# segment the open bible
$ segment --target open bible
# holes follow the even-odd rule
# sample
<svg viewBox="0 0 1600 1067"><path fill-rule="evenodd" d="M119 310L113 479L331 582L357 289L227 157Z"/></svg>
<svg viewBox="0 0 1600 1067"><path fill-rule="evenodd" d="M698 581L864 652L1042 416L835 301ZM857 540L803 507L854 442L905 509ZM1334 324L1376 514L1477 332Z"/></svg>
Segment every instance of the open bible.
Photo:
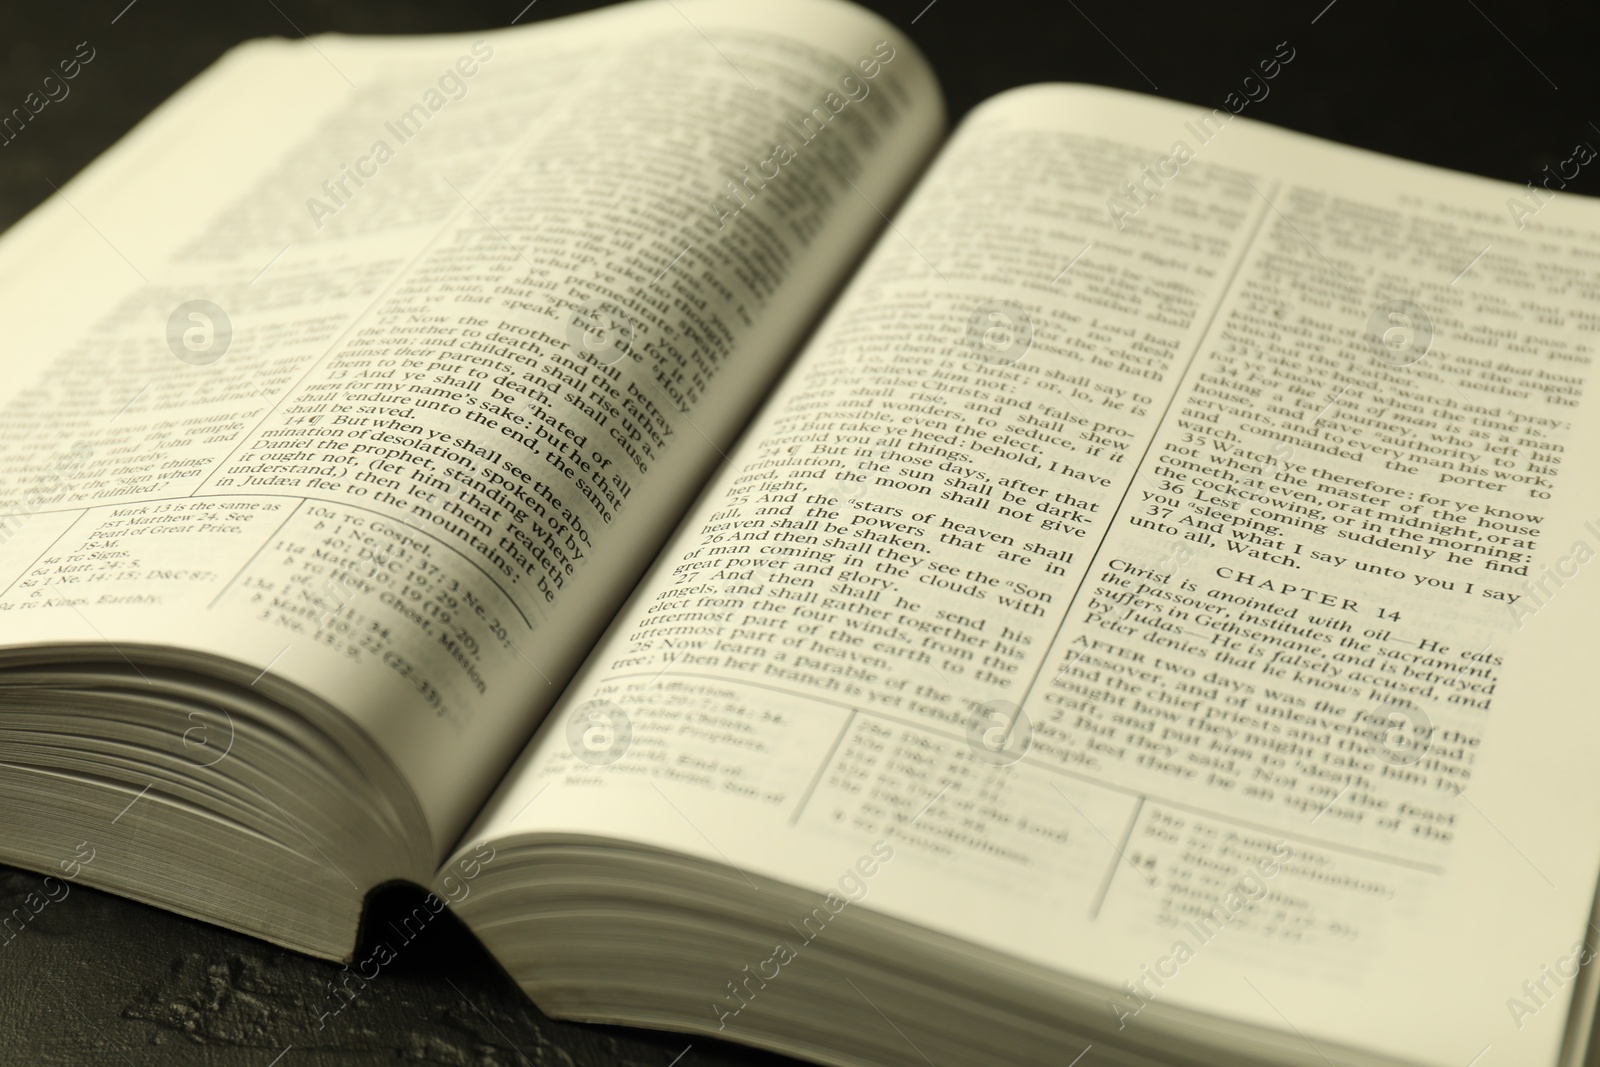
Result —
<svg viewBox="0 0 1600 1067"><path fill-rule="evenodd" d="M1600 318L1600 208L1577 199L1397 161L1252 123L1256 87L1295 71L1287 40L1214 110L1077 85L1030 86L987 101L949 135L935 76L907 38L871 15L833 0L672 0L473 36L257 42L237 48L0 241L0 306L10 351L0 441L0 860L66 882L97 886L346 964L309 1027L326 1027L396 951L390 931L361 932L367 895L398 880L430 889L424 911L451 907L547 1013L703 1033L840 1065L1070 1064L1192 1065L1577 1065L1590 1044L1600 801L1597 673L1600 425L1587 394ZM0 916L8 940L37 912Z"/></svg>

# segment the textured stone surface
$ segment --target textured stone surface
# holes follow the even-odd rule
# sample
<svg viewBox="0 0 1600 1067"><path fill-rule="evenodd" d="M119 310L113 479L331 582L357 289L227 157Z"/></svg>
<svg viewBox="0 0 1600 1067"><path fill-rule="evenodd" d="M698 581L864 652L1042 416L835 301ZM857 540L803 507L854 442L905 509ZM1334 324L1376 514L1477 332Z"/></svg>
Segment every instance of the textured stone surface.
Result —
<svg viewBox="0 0 1600 1067"><path fill-rule="evenodd" d="M328 986L342 977L340 968L174 915L77 886L63 897L57 883L48 902L9 943L0 934L0 1061L53 1067L94 1063L165 1067L175 1064L236 1065L304 1065L437 1064L446 1067L666 1067L688 1048L677 1067L781 1066L791 1061L697 1038L564 1023L543 1016L448 912L428 924L353 1000L337 997ZM0 915L45 899L43 879L36 875L0 867ZM377 906L408 913L418 900L401 894ZM342 1003L344 1007L319 1026L319 1016Z"/></svg>

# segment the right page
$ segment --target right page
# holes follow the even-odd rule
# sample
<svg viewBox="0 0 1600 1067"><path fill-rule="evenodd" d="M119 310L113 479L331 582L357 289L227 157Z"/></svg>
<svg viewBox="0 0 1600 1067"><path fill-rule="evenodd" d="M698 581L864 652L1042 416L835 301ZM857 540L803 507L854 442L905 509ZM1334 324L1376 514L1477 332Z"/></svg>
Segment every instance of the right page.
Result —
<svg viewBox="0 0 1600 1067"><path fill-rule="evenodd" d="M894 858L872 879L867 907L1108 988L1105 1027L1125 1041L1175 1007L1281 1031L1309 1060L1353 1046L1395 1060L1444 1065L1557 1063L1600 861L1593 653L1600 598L1586 567L1600 545L1600 439L1587 397L1595 332L1600 210L1592 203L1378 157L1205 110L1087 87L1041 86L997 97L967 120L564 700L483 821L479 833L617 833L821 891L874 839L892 838Z"/></svg>

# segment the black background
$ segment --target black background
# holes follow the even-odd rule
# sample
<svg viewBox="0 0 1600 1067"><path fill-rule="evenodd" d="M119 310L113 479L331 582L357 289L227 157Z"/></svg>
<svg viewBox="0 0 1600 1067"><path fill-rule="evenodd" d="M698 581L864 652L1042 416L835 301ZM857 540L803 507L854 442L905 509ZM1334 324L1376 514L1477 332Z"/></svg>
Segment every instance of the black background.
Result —
<svg viewBox="0 0 1600 1067"><path fill-rule="evenodd" d="M1297 51L1250 117L1366 148L1521 183L1541 181L1543 168L1569 158L1580 141L1600 149L1599 67L1591 50L1600 42L1600 8L1519 0L1305 0L1216 4L1066 0L1048 5L986 0L882 0L868 4L911 33L940 74L953 120L993 92L1036 81L1079 81L1118 86L1215 108L1283 40ZM481 1067L500 1065L659 1067L789 1063L712 1041L558 1023L541 1016L448 913L437 920L349 1008L319 1031L315 1021L337 969L251 940L85 889L75 889L0 951L0 1060L34 1064L356 1065L415 1062ZM0 112L10 111L82 40L97 49L63 101L51 105L0 153L0 227L16 221L232 45L248 37L322 32L405 33L491 29L597 6L580 0L511 0L438 4L381 0L236 0L225 5L161 0L78 4L5 1L0 13ZM38 877L0 868L0 912L19 904ZM1600 159L1568 185L1572 192L1600 193Z"/></svg>

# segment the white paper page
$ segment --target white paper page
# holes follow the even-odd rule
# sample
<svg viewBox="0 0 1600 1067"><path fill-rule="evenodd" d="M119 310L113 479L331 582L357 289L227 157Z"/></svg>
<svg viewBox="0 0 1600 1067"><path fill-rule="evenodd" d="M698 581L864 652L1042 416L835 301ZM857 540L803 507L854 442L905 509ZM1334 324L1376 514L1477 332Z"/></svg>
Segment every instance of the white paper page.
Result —
<svg viewBox="0 0 1600 1067"><path fill-rule="evenodd" d="M155 644L236 659L239 681L273 695L300 686L347 713L386 749L417 792L441 851L455 840L792 348L877 226L933 146L943 109L924 60L880 21L848 5L810 1L752 7L716 1L628 5L552 25L414 42L335 38L244 46L9 237L1 257L12 389L0 459L11 514L0 551L0 639L20 662L37 643L108 642L135 658ZM795 159L777 159L777 137L816 141Z"/></svg>
<svg viewBox="0 0 1600 1067"><path fill-rule="evenodd" d="M1553 1063L1561 1034L1560 983L1536 1014L1512 1011L1523 981L1572 957L1594 894L1597 791L1585 765L1598 739L1585 697L1597 679L1583 642L1600 606L1580 565L1595 554L1596 430L1585 418L1600 211L1561 197L1530 221L1507 208L1515 187L1421 167L1177 105L1084 87L1038 87L998 97L966 122L566 699L478 830L625 834L824 891L873 838L892 836L896 858L871 885L867 906L1125 991L1105 1005L1109 1026L1153 1025L1148 1005L1192 1008L1286 1032L1309 1063L1347 1043L1419 1064ZM1566 575L1561 595L1533 593L1547 566Z"/></svg>

